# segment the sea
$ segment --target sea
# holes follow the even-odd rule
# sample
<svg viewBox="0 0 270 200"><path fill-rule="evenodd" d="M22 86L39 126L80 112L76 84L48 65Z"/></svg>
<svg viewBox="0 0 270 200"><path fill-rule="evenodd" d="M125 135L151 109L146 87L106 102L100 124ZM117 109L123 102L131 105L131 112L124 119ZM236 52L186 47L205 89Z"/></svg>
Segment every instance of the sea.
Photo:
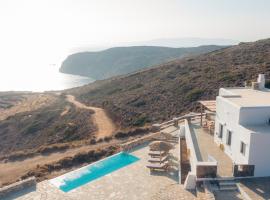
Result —
<svg viewBox="0 0 270 200"><path fill-rule="evenodd" d="M23 67L10 70L0 70L0 92L7 91L30 91L34 92L55 91L62 90L76 87L86 85L96 80L88 77L66 74L59 72L59 66L53 65L48 65L48 66L32 68L24 71Z"/></svg>

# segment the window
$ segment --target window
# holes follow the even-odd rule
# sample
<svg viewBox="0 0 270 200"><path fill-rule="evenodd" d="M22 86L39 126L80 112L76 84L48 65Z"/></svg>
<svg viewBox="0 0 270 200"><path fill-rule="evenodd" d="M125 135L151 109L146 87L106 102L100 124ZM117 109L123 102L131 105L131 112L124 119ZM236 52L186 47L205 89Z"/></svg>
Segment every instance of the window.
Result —
<svg viewBox="0 0 270 200"><path fill-rule="evenodd" d="M243 142L241 142L240 151L243 155L245 155L246 149L246 144Z"/></svg>
<svg viewBox="0 0 270 200"><path fill-rule="evenodd" d="M221 124L219 124L219 133L218 137L222 139L223 135L223 125Z"/></svg>
<svg viewBox="0 0 270 200"><path fill-rule="evenodd" d="M227 139L226 144L230 146L231 146L232 132L233 131L228 130L227 133Z"/></svg>

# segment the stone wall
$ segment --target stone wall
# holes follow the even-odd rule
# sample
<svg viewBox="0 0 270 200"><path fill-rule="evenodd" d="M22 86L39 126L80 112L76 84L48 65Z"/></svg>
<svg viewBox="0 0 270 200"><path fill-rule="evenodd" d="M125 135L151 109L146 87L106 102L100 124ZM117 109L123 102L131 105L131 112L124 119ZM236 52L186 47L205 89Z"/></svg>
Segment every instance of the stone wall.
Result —
<svg viewBox="0 0 270 200"><path fill-rule="evenodd" d="M189 171L191 171L190 165L188 157L187 147L185 138L180 138L180 167L181 171L180 169L181 177L181 183L182 185L185 181Z"/></svg>
<svg viewBox="0 0 270 200"><path fill-rule="evenodd" d="M30 177L30 178L20 181L17 182L3 187L1 188L0 189L0 199L14 192L19 191L25 188L32 187L30 186L34 186L36 185L36 181L35 177Z"/></svg>
<svg viewBox="0 0 270 200"><path fill-rule="evenodd" d="M205 194L205 199L208 200L215 200L215 196L214 195L213 190L210 183L208 181L204 181L203 186L204 184Z"/></svg>
<svg viewBox="0 0 270 200"><path fill-rule="evenodd" d="M197 178L215 178L217 173L217 165L197 165L196 168L196 172Z"/></svg>
<svg viewBox="0 0 270 200"><path fill-rule="evenodd" d="M253 165L234 165L233 176L236 177L247 177L254 176L254 174L255 166Z"/></svg>
<svg viewBox="0 0 270 200"><path fill-rule="evenodd" d="M120 145L123 151L127 151L131 150L136 147L146 143L152 141L158 136L160 135L160 132L155 132L157 133L151 133L148 135L144 136L140 138L135 139L129 142L124 143Z"/></svg>

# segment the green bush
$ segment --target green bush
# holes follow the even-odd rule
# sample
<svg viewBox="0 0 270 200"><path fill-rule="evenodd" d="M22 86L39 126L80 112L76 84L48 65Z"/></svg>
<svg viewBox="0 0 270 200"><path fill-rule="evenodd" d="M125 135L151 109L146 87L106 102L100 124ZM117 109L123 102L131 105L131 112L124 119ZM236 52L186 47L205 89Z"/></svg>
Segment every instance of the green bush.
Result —
<svg viewBox="0 0 270 200"><path fill-rule="evenodd" d="M140 116L138 119L137 118L133 124L135 126L144 126L145 124L148 120L146 116Z"/></svg>
<svg viewBox="0 0 270 200"><path fill-rule="evenodd" d="M140 100L136 102L133 104L135 107L140 107L146 105L146 102L144 100Z"/></svg>
<svg viewBox="0 0 270 200"><path fill-rule="evenodd" d="M140 83L138 84L137 84L133 86L132 86L127 90L132 90L140 88L144 86L144 85Z"/></svg>
<svg viewBox="0 0 270 200"><path fill-rule="evenodd" d="M199 99L203 93L203 90L197 88L190 90L186 95L186 99L189 101L195 101Z"/></svg>

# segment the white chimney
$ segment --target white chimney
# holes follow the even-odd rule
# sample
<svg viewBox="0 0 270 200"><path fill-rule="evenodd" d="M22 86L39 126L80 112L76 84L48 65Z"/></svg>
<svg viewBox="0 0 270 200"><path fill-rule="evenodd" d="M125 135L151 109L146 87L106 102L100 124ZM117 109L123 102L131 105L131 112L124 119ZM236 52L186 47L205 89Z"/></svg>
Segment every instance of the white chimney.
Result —
<svg viewBox="0 0 270 200"><path fill-rule="evenodd" d="M263 74L259 74L257 81L259 85L259 89L261 90L265 89L265 75Z"/></svg>

